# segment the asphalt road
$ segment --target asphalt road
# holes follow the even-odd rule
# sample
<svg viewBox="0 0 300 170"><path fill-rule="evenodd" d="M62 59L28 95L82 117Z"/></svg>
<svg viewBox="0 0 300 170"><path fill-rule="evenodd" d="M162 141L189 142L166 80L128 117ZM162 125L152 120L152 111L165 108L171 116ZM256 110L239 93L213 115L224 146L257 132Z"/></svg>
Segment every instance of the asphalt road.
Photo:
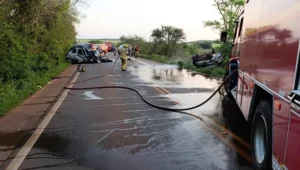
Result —
<svg viewBox="0 0 300 170"><path fill-rule="evenodd" d="M250 127L244 120L236 105L224 100L220 93L203 107L182 113L169 112L155 109L145 104L134 92L120 89L105 89L103 90L70 91L46 127L22 162L19 169L99 169L103 170L110 169L153 169L157 170L176 169L196 169L211 170L226 169L230 170L237 169L252 169L249 142ZM120 60L117 64L112 75L78 84L73 87L101 86L106 85L123 85L133 87L139 91L151 102L158 105L172 107L185 107L194 105L199 103L209 96L219 84L218 80L206 78L200 75L195 75L185 70L178 70L176 66L166 65L142 59L128 61L128 69L125 73L121 71ZM87 71L78 75L78 80L82 80L109 72L113 63L103 63L99 64L86 64ZM109 57L115 61L116 57L109 53ZM229 115L225 120L222 115L225 112ZM9 165L13 158L4 164Z"/></svg>

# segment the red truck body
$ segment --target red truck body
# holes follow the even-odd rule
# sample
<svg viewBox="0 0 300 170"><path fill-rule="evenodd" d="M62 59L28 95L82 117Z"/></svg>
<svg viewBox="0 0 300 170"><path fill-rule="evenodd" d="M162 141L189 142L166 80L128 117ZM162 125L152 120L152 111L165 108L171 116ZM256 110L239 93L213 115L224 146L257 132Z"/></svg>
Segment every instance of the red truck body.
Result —
<svg viewBox="0 0 300 170"><path fill-rule="evenodd" d="M262 100L267 100L270 104L272 108L272 163L273 169L283 169L296 170L300 169L300 99L300 69L298 61L299 60L300 16L300 0L294 0L278 1L270 0L248 0L243 11L238 20L236 35L232 55L234 57L239 57L238 82L236 88L231 91L246 120L252 122L255 114L255 109Z"/></svg>

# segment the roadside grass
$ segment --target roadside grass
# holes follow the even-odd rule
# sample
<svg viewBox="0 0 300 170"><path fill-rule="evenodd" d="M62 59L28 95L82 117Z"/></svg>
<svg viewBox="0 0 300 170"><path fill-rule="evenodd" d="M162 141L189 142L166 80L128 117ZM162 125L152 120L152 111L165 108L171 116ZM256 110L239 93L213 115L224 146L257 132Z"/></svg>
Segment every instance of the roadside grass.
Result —
<svg viewBox="0 0 300 170"><path fill-rule="evenodd" d="M119 43L121 41L118 39L78 39L76 40L82 43L87 43L91 40L98 40L106 42L111 42L115 44Z"/></svg>
<svg viewBox="0 0 300 170"><path fill-rule="evenodd" d="M25 79L15 81L3 84L0 84L0 116L3 116L25 99L36 92L39 88L38 86L42 86L46 85L51 78L58 75L68 67L69 65L68 63L65 63L61 64L57 67L45 73L35 74L33 74L29 77Z"/></svg>
<svg viewBox="0 0 300 170"><path fill-rule="evenodd" d="M223 78L224 75L226 70L222 67L216 67L218 66L212 67L196 67L196 66L192 64L192 60L191 57L184 57L186 58L178 57L173 57L169 59L163 56L157 55L147 55L141 54L140 57L143 58L151 60L168 64L176 64L181 68L191 70L196 72L204 76L209 77L219 78Z"/></svg>
<svg viewBox="0 0 300 170"><path fill-rule="evenodd" d="M218 43L212 43L212 47L216 49L216 48L220 48L222 44Z"/></svg>

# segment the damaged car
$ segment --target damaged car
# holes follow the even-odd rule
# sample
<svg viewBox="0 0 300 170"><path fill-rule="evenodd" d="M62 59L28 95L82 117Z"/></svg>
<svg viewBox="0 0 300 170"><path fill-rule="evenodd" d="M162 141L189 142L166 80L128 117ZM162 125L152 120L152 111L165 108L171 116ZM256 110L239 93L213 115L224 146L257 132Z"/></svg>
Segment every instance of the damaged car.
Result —
<svg viewBox="0 0 300 170"><path fill-rule="evenodd" d="M100 54L99 54L98 50L90 50L88 49L82 45L76 45L71 48L70 49L65 56L66 60L70 62L71 63L98 63L100 62L99 59Z"/></svg>

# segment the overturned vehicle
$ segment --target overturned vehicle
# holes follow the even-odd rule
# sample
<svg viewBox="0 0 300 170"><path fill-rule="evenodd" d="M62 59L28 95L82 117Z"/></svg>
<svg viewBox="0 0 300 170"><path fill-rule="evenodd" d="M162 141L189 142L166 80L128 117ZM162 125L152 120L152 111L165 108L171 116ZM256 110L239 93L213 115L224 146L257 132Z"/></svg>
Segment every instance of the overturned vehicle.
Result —
<svg viewBox="0 0 300 170"><path fill-rule="evenodd" d="M100 61L99 59L100 55L98 51L97 50L93 51L91 51L83 46L81 45L76 45L71 48L70 49L65 56L65 59L69 61L71 63L99 63Z"/></svg>
<svg viewBox="0 0 300 170"><path fill-rule="evenodd" d="M199 55L197 54L192 57L192 60L194 65L199 67L203 67L210 66L219 65L223 62L224 58L222 54L220 53L215 54L213 53L206 53L208 54Z"/></svg>

